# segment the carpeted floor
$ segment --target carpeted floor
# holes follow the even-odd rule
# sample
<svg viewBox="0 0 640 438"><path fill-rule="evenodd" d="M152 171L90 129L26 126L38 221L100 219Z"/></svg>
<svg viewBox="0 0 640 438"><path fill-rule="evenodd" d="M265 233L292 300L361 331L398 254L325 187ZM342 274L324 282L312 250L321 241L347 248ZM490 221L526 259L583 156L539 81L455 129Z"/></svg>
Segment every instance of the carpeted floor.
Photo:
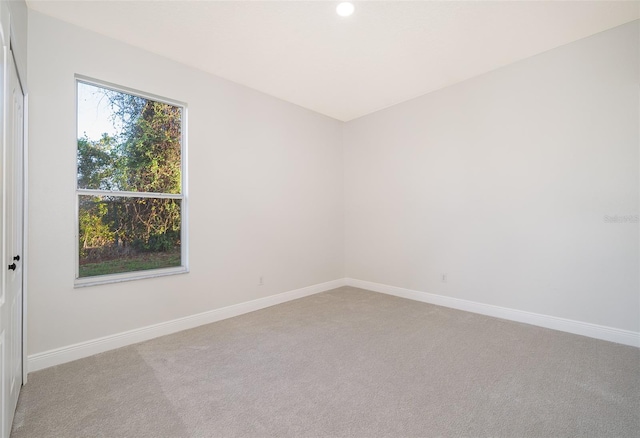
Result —
<svg viewBox="0 0 640 438"><path fill-rule="evenodd" d="M19 401L12 437L372 437L640 437L640 349L444 308L348 287L344 287L220 322L124 348L30 374Z"/></svg>

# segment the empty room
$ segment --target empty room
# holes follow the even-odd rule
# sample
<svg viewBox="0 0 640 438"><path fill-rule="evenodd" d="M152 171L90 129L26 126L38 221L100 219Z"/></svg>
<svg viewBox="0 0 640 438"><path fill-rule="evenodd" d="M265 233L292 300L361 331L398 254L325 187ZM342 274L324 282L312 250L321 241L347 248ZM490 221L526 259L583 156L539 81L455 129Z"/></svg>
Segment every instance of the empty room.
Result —
<svg viewBox="0 0 640 438"><path fill-rule="evenodd" d="M640 1L236 1L0 0L2 159L0 170L2 261L0 287L1 438L79 437L637 437L640 429Z"/></svg>

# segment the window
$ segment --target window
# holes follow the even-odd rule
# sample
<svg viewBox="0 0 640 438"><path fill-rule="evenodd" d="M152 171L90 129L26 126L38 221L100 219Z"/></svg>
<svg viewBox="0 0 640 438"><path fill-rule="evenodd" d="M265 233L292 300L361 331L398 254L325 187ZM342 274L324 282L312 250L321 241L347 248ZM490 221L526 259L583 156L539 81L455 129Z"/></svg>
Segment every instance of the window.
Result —
<svg viewBox="0 0 640 438"><path fill-rule="evenodd" d="M185 218L186 207L185 186L185 107L181 104L82 78L77 78L77 257L76 282L78 286L177 273L187 272Z"/></svg>

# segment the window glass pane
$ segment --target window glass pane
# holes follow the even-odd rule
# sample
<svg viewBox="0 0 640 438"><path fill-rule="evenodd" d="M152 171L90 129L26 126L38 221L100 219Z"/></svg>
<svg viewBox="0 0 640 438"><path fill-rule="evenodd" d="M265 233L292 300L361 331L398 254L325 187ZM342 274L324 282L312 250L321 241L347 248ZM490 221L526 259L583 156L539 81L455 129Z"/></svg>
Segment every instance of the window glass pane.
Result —
<svg viewBox="0 0 640 438"><path fill-rule="evenodd" d="M79 195L79 277L86 277L169 267L181 266L181 201L175 199Z"/></svg>
<svg viewBox="0 0 640 438"><path fill-rule="evenodd" d="M181 173L182 107L159 102L81 82L78 82L78 105L77 124L78 132L77 171L78 189L88 189L181 194Z"/></svg>

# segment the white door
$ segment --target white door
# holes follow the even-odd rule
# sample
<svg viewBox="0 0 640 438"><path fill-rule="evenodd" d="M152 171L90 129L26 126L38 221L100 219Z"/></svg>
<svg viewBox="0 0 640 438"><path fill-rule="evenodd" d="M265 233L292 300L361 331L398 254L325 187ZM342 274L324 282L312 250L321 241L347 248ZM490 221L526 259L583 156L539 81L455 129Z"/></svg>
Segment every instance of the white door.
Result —
<svg viewBox="0 0 640 438"><path fill-rule="evenodd" d="M23 160L24 156L23 133L23 111L24 97L11 51L5 49L6 72L4 140L3 181L3 262L3 289L0 293L0 346L2 383L2 438L9 437L13 418L22 382L22 343L23 249Z"/></svg>

